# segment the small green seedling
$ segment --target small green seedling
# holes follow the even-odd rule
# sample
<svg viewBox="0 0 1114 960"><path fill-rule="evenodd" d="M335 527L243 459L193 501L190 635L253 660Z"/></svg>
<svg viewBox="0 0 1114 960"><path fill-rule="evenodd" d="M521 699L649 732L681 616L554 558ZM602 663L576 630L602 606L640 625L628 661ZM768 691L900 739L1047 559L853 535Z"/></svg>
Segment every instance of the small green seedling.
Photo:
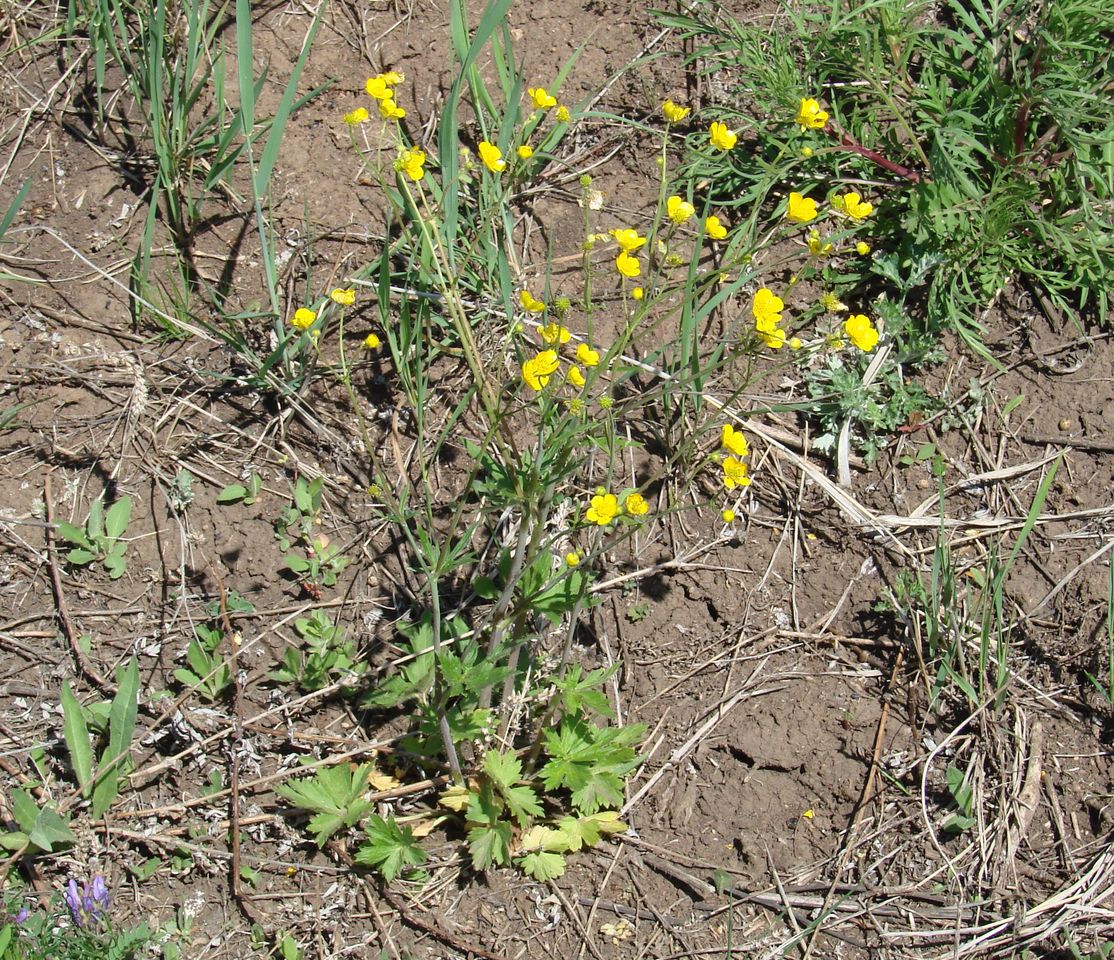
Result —
<svg viewBox="0 0 1114 960"><path fill-rule="evenodd" d="M308 823L318 847L323 847L326 841L340 829L354 826L374 807L373 803L362 799L375 765L368 763L357 767L347 764L318 769L312 777L299 779L277 787L276 792L297 808L314 814Z"/></svg>
<svg viewBox="0 0 1114 960"><path fill-rule="evenodd" d="M965 831L976 825L977 821L973 815L973 790L964 773L953 765L949 765L946 772L948 790L958 810L945 821L942 828L946 833L957 834Z"/></svg>
<svg viewBox="0 0 1114 960"><path fill-rule="evenodd" d="M303 690L311 693L346 675L354 678L366 671L366 664L357 661L355 642L348 638L345 629L334 624L323 611L317 610L308 618L295 619L295 628L305 645L305 650L290 645L284 652L281 667L270 674L270 679L282 682L295 683Z"/></svg>
<svg viewBox="0 0 1114 960"><path fill-rule="evenodd" d="M196 635L189 643L186 653L186 659L189 667L176 669L174 673L175 678L184 685L195 689L202 698L211 701L217 700L232 682L232 672L228 662L215 653L224 637L219 629L198 624L195 631Z"/></svg>
<svg viewBox="0 0 1114 960"><path fill-rule="evenodd" d="M262 478L257 474L253 473L244 484L232 484L225 487L219 492L216 499L218 504L226 505L239 503L248 506L255 504L259 499L263 484Z"/></svg>
<svg viewBox="0 0 1114 960"><path fill-rule="evenodd" d="M116 501L106 511L101 497L93 501L84 528L62 521L57 524L57 530L60 537L74 546L66 553L66 561L77 566L88 566L97 562L102 563L112 579L119 579L126 571L125 555L127 543L122 539L129 523L132 509L132 501L126 496Z"/></svg>

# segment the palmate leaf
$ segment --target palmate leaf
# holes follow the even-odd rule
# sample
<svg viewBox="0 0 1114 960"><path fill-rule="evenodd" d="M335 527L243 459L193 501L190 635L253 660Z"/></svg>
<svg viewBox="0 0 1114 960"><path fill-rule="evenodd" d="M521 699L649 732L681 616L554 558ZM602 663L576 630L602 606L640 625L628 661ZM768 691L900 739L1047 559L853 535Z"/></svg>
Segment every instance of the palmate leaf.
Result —
<svg viewBox="0 0 1114 960"><path fill-rule="evenodd" d="M468 843L474 867L479 870L485 870L493 864L504 865L508 863L510 858L510 843L512 828L510 822L500 821L471 828L468 832Z"/></svg>
<svg viewBox="0 0 1114 960"><path fill-rule="evenodd" d="M563 875L566 868L566 862L564 857L558 853L542 851L535 851L527 854L521 858L517 862L524 872L539 882L543 882L555 879Z"/></svg>
<svg viewBox="0 0 1114 960"><path fill-rule="evenodd" d="M409 827L400 827L392 816L385 819L373 814L364 826L369 839L356 851L355 858L357 863L377 869L389 883L393 881L407 866L418 866L427 860L426 854L418 845Z"/></svg>

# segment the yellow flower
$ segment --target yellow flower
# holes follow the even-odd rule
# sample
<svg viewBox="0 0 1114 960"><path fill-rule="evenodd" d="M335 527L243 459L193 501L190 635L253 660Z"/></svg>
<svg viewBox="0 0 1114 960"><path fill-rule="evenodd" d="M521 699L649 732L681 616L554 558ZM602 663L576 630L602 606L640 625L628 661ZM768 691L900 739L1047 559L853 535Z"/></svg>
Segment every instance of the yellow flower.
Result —
<svg viewBox="0 0 1114 960"><path fill-rule="evenodd" d="M553 350L545 350L523 363L522 370L524 382L535 391L539 391L545 387L553 373L557 370L559 363L557 352Z"/></svg>
<svg viewBox="0 0 1114 960"><path fill-rule="evenodd" d="M870 253L871 249L870 244L864 241L858 241L855 248L857 253L861 256L865 256Z"/></svg>
<svg viewBox="0 0 1114 960"><path fill-rule="evenodd" d="M552 322L547 325L539 328L538 332L542 340L547 344L551 346L568 343L571 338L571 334L569 330L555 322Z"/></svg>
<svg viewBox="0 0 1114 960"><path fill-rule="evenodd" d="M403 171L415 181L421 180L424 175L423 166L426 160L426 154L422 149L413 148L402 151L395 165L397 170Z"/></svg>
<svg viewBox="0 0 1114 960"><path fill-rule="evenodd" d="M381 344L381 339L374 333L369 333L363 341L363 346L369 350L376 350Z"/></svg>
<svg viewBox="0 0 1114 960"><path fill-rule="evenodd" d="M520 293L520 303L525 310L531 313L540 313L544 311L546 306L544 302L536 299L529 291L524 289Z"/></svg>
<svg viewBox="0 0 1114 960"><path fill-rule="evenodd" d="M615 494L605 493L593 496L585 515L587 521L601 526L606 526L610 524L618 512L618 502Z"/></svg>
<svg viewBox="0 0 1114 960"><path fill-rule="evenodd" d="M683 120L690 112L690 108L677 105L671 99L667 99L662 105L662 112L667 121L671 123L677 123Z"/></svg>
<svg viewBox="0 0 1114 960"><path fill-rule="evenodd" d="M571 119L570 113L566 106L560 105L557 109L555 114L556 118L559 122L568 123Z"/></svg>
<svg viewBox="0 0 1114 960"><path fill-rule="evenodd" d="M625 498L624 505L624 509L627 514L631 516L644 516L649 510L649 504L641 494L635 492L630 494Z"/></svg>
<svg viewBox="0 0 1114 960"><path fill-rule="evenodd" d="M378 100L378 105L380 114L384 119L393 120L400 120L406 116L406 111L397 105L393 99L389 99Z"/></svg>
<svg viewBox="0 0 1114 960"><path fill-rule="evenodd" d="M391 70L383 73L379 75L386 84L393 86L405 81L405 76L403 73Z"/></svg>
<svg viewBox="0 0 1114 960"><path fill-rule="evenodd" d="M518 157L523 160L529 160L533 155L534 151L532 147L526 143L517 148L516 152Z"/></svg>
<svg viewBox="0 0 1114 960"><path fill-rule="evenodd" d="M622 251L615 260L616 267L620 274L628 278L635 278L641 275L641 271L640 264L637 258L629 255L626 251Z"/></svg>
<svg viewBox="0 0 1114 960"><path fill-rule="evenodd" d="M721 440L722 447L739 458L745 458L749 453L749 449L748 444L744 435L741 431L736 430L731 424L726 424L722 427Z"/></svg>
<svg viewBox="0 0 1114 960"><path fill-rule="evenodd" d="M846 320L843 325L844 330L855 347L864 352L871 352L878 343L879 335L868 317L861 315L853 315Z"/></svg>
<svg viewBox="0 0 1114 960"><path fill-rule="evenodd" d="M599 353L585 343L580 343L577 348L576 352L576 356L579 362L587 367L594 367L598 365L600 357Z"/></svg>
<svg viewBox="0 0 1114 960"><path fill-rule="evenodd" d="M860 221L868 217L873 209L873 204L863 201L857 192L849 192L833 201L833 206L843 211L854 220Z"/></svg>
<svg viewBox="0 0 1114 960"><path fill-rule="evenodd" d="M346 289L338 288L332 291L330 295L331 299L340 306L351 306L355 301L356 297L355 290L351 288Z"/></svg>
<svg viewBox="0 0 1114 960"><path fill-rule="evenodd" d="M750 485L751 481L748 475L747 465L734 457L725 457L722 464L723 472L723 482L726 489L733 489L737 487L744 487Z"/></svg>
<svg viewBox="0 0 1114 960"><path fill-rule="evenodd" d="M715 148L722 151L729 151L736 145L737 139L737 135L726 127L722 122L714 122L710 124L709 133L710 144Z"/></svg>
<svg viewBox="0 0 1114 960"><path fill-rule="evenodd" d="M803 344L800 338L794 336L789 339L788 344L791 350L796 351L802 348Z"/></svg>
<svg viewBox="0 0 1114 960"><path fill-rule="evenodd" d="M574 387L581 388L585 386L586 381L583 373L578 366L572 365L568 370L567 379Z"/></svg>
<svg viewBox="0 0 1114 960"><path fill-rule="evenodd" d="M636 301L641 301L644 297L644 290L642 286L633 287L630 293L631 297Z"/></svg>
<svg viewBox="0 0 1114 960"><path fill-rule="evenodd" d="M351 126L357 125L369 121L369 114L366 108L360 107L350 112L346 113L343 118L344 122Z"/></svg>
<svg viewBox="0 0 1114 960"><path fill-rule="evenodd" d="M481 141L478 145L478 151L482 161L489 171L496 173L502 172L506 165L506 161L502 159L502 152L498 147L486 141Z"/></svg>
<svg viewBox="0 0 1114 960"><path fill-rule="evenodd" d="M722 512L721 516L725 523L732 523L736 517L735 511L729 508L725 508Z"/></svg>
<svg viewBox="0 0 1114 960"><path fill-rule="evenodd" d="M818 230L813 229L808 232L807 242L810 254L816 256L831 254L835 246L830 242L822 240Z"/></svg>
<svg viewBox="0 0 1114 960"><path fill-rule="evenodd" d="M620 228L609 231L610 235L614 238L623 252L628 253L632 253L641 247L646 243L646 238L639 235L636 230L628 228Z"/></svg>
<svg viewBox="0 0 1114 960"><path fill-rule="evenodd" d="M802 157L807 159L812 157L814 152L810 146L803 146L801 152Z"/></svg>
<svg viewBox="0 0 1114 960"><path fill-rule="evenodd" d="M816 218L817 214L817 203L814 199L808 198L797 192L790 192L787 209L787 217L791 222L806 223Z"/></svg>
<svg viewBox="0 0 1114 960"><path fill-rule="evenodd" d="M679 225L684 223L695 213L695 209L693 205L684 200L678 195L673 195L668 198L667 203L667 213L670 219L675 223Z"/></svg>
<svg viewBox="0 0 1114 960"><path fill-rule="evenodd" d="M838 297L833 293L827 291L820 295L820 303L825 311L829 313L836 313L845 311L849 308L838 299Z"/></svg>
<svg viewBox="0 0 1114 960"><path fill-rule="evenodd" d="M578 566L581 562L581 556L575 551L571 551L565 554L565 562L567 567L572 568Z"/></svg>
<svg viewBox="0 0 1114 960"><path fill-rule="evenodd" d="M804 129L821 129L826 125L829 114L822 110L818 101L810 98L805 98L800 101L799 110L795 122Z"/></svg>
<svg viewBox="0 0 1114 960"><path fill-rule="evenodd" d="M721 222L717 215L709 215L705 221L705 231L712 240L722 240L726 238L728 230Z"/></svg>
<svg viewBox="0 0 1114 960"><path fill-rule="evenodd" d="M784 308L784 302L767 288L763 287L756 292L752 304L752 312L756 320L766 324L772 328L781 322L781 312Z"/></svg>
<svg viewBox="0 0 1114 960"><path fill-rule="evenodd" d="M530 88L526 91L531 98L536 108L546 110L557 106L557 99L549 94L544 87L539 87L535 88Z"/></svg>
<svg viewBox="0 0 1114 960"><path fill-rule="evenodd" d="M370 78L366 81L365 88L368 95L375 99L380 101L393 99L394 93L392 88L393 84L388 82L387 76L383 74L378 75Z"/></svg>
<svg viewBox="0 0 1114 960"><path fill-rule="evenodd" d="M760 336L763 340L766 346L772 349L781 349L787 342L786 335L784 330L776 327L764 328L760 321L757 321L756 327Z"/></svg>
<svg viewBox="0 0 1114 960"><path fill-rule="evenodd" d="M317 314L312 310L303 307L296 310L291 322L292 326L300 330L306 330L314 323L317 318Z"/></svg>

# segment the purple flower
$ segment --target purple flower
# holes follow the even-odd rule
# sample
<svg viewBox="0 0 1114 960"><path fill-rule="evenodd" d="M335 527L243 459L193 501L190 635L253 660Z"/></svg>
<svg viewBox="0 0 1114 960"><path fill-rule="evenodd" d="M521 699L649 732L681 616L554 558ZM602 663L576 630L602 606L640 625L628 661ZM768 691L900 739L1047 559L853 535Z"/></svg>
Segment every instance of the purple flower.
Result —
<svg viewBox="0 0 1114 960"><path fill-rule="evenodd" d="M76 880L71 878L63 894L64 899L70 911L74 924L80 928L97 925L102 921L110 906L111 894L102 876L95 875L91 885L84 882L80 891Z"/></svg>

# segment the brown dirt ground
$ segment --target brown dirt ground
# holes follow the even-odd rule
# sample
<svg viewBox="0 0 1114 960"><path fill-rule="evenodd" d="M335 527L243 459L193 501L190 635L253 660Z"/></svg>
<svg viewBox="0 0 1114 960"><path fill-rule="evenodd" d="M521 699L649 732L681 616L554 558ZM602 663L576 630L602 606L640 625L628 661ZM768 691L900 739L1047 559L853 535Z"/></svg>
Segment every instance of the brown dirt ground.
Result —
<svg viewBox="0 0 1114 960"><path fill-rule="evenodd" d="M722 536L716 508L689 517L687 529L651 532L615 563L618 573L672 560L688 544L708 545L698 556L610 591L590 615L578 655L589 665L623 660L613 695L624 719L647 724L646 761L629 785L628 838L574 858L561 881L543 886L507 870L477 878L463 867L459 837L439 837L431 885L386 896L311 845L295 820L281 816L268 778L307 755L323 757L388 736L333 699L293 706L265 676L293 636L291 620L315 605L281 575L272 524L296 470L328 476L328 535L356 559L326 604L381 661L410 574L392 553L363 489L368 481L336 387L319 381L304 419L211 377L231 369L228 352L195 341L161 342L133 328L122 283L143 212L133 178L76 136L66 88L48 100L56 63L24 53L4 59L6 195L28 176L33 186L4 258L9 268L47 282L1 286L0 365L4 405L30 404L0 437L0 729L5 790L31 777L30 749L39 746L61 765L61 682L96 697L62 633L46 555L42 501L49 476L55 516L80 518L105 486L135 498L127 576L113 583L101 571L60 571L63 595L76 631L94 638L88 661L103 675L135 653L146 691L167 690L201 603L233 589L252 601L256 614L242 618L245 736L234 759L226 739L198 742L229 727L228 705L190 704L138 748L135 792L101 825L76 817L77 844L60 856L40 858L28 878L44 890L98 870L111 876L120 918L169 920L178 904L200 902L186 957L263 955L248 944L250 923L229 889L228 801L196 802L212 772L240 766L243 859L262 873L247 909L269 929L293 930L308 957L465 956L470 946L500 957L723 957L730 937L739 956L771 956L797 941L813 956L950 956L953 944L976 944L979 925L1008 921L986 950L1009 956L1025 933L1061 915L1039 906L1082 876L1091 881L1077 900L1096 909L1112 886L1110 712L1083 675L1102 673L1110 568L1112 468L1107 427L1114 398L1114 350L1107 335L1050 326L1024 295L1010 290L989 319L999 372L954 349L929 386L941 392L982 384L968 421L946 431L936 420L897 440L872 469L857 473L851 495L878 515L937 518L927 466L901 467L900 458L930 438L948 459L946 514L961 521L950 534L958 562L975 565L1000 534L1011 544L1043 471L1030 465L1063 450L1063 465L1035 531L1007 583L1007 610L1018 619L1009 710L957 730L947 711L929 712L906 625L880 607L903 567L930 565L937 527L878 521L882 535L852 520L790 454L756 443L754 495L736 529ZM336 125L371 69L404 68L413 89L412 130L428 123L448 85L444 7L336 4L327 16L304 82L337 84L294 116L278 167L275 212L294 290L311 233L321 238L313 257L341 273L369 252L383 215ZM643 5L541 2L515 8L512 29L533 75L545 79L583 42L567 98L587 97L613 77L597 108L645 117L667 95L690 97L695 85L669 56L620 73L639 54L668 50ZM570 181L534 204L544 243L527 251L524 273L540 275L546 241L559 251L580 243L576 177L584 164L617 150L593 175L617 217L646 209L653 169L636 137L603 122L574 137ZM271 98L287 74L309 21L302 5L260 7L257 45L272 64ZM951 840L939 828L951 809L943 782L948 764L977 771L984 823ZM217 218L199 237L203 271L220 271L241 220ZM267 481L254 507L218 507L219 488L254 469ZM376 360L361 372L371 415L392 409L389 365ZM1092 929L1070 913L1036 945L1051 952ZM198 478L188 510L170 503L171 480L185 466ZM235 265L237 307L254 298L250 250ZM153 879L135 883L130 872L152 855L167 859ZM709 887L716 869L731 877L731 896ZM778 426L796 436L802 426L786 417ZM1003 405L1025 396L1007 420Z"/></svg>

